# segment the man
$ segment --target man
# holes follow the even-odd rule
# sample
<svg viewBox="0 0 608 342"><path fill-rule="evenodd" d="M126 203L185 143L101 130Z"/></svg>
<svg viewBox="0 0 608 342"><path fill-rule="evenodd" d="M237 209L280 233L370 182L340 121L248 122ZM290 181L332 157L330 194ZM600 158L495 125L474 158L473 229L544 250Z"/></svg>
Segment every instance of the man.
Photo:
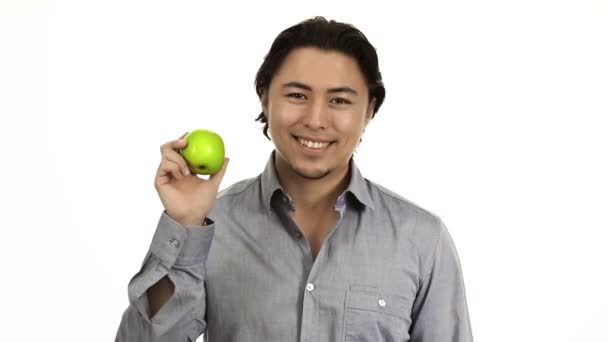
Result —
<svg viewBox="0 0 608 342"><path fill-rule="evenodd" d="M257 119L265 123L264 133L276 146L261 176L237 183L217 194L228 160L220 172L206 180L190 174L178 151L187 145L181 138L164 144L155 184L164 209L142 268L129 283L130 306L125 310L116 341L193 341L203 333L211 341L380 341L463 342L472 340L461 269L453 242L439 217L362 177L352 157L366 127L381 106L385 94L375 50L362 33L351 25L315 18L286 29L277 37L257 74L256 87L263 111Z"/></svg>

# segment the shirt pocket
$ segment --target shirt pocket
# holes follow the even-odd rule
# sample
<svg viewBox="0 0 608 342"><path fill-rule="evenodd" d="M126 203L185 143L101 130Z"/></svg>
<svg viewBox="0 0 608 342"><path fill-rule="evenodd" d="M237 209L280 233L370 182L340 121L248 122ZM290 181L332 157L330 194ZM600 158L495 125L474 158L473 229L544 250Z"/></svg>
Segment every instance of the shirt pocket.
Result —
<svg viewBox="0 0 608 342"><path fill-rule="evenodd" d="M344 319L344 342L361 342L372 341L376 342L383 341L387 342L400 341L409 341L409 327L411 323L410 312L411 314L411 302L406 298L401 296L384 293L374 287L352 286L346 293Z"/></svg>

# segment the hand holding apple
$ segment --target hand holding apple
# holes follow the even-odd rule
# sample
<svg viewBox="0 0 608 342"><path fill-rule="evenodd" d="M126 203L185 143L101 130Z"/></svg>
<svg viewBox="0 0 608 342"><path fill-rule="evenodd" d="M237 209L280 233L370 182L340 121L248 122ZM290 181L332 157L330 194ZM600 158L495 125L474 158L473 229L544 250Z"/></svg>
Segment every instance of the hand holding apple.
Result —
<svg viewBox="0 0 608 342"><path fill-rule="evenodd" d="M167 214L182 225L191 226L197 226L202 224L203 220L207 215L214 205L220 184L226 171L229 159L224 157L224 145L218 135L211 132L202 132L198 130L190 134L191 141L186 140L187 133L182 135L179 139L167 142L161 146L161 161L158 168L154 184ZM195 176L199 173L210 175L207 179ZM189 162L182 156L181 152L188 158Z"/></svg>

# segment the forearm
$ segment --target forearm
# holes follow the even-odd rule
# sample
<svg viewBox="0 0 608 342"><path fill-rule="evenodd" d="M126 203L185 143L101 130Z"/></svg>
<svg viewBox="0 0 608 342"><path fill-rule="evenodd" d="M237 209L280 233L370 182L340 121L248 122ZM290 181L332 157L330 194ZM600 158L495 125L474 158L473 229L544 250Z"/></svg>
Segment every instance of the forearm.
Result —
<svg viewBox="0 0 608 342"><path fill-rule="evenodd" d="M214 227L185 227L163 213L159 222L148 253L139 272L129 281L128 292L130 304L124 314L117 335L117 341L185 341L184 334L198 334L204 331L206 326L204 319L205 307L205 291L204 287L205 275L204 265L211 245ZM189 336L193 342L199 335ZM192 327L182 331L187 326Z"/></svg>
<svg viewBox="0 0 608 342"><path fill-rule="evenodd" d="M168 276L164 276L163 278L153 285L147 290L147 294L149 306L149 317L152 318L160 309L171 297L174 293L175 287L173 283Z"/></svg>

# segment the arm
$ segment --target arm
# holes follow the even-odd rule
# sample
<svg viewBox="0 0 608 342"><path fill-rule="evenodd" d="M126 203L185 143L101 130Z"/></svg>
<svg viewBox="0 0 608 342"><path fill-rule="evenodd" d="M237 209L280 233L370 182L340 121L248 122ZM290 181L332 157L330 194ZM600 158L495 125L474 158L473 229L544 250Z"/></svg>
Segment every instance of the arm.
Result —
<svg viewBox="0 0 608 342"><path fill-rule="evenodd" d="M128 287L129 300L130 304L124 313L116 337L116 341L173 341L180 342L189 340L194 341L206 330L205 314L206 310L205 287L205 265L214 232L214 225L206 226L182 226L163 211L149 250L141 269L131 280Z"/></svg>
<svg viewBox="0 0 608 342"><path fill-rule="evenodd" d="M147 296L149 305L149 316L154 318L154 316L166 302L170 299L173 294L175 289L175 286L167 274L155 284L150 287L147 292ZM179 222L183 225L190 226L196 226L198 222L192 221L190 222ZM212 221L205 219L202 226L208 226ZM201 229L197 227L192 229Z"/></svg>
<svg viewBox="0 0 608 342"><path fill-rule="evenodd" d="M174 292L175 286L167 275L160 280L155 284L150 287L147 291L147 294L149 306L149 315L152 319L159 309L170 299Z"/></svg>
<svg viewBox="0 0 608 342"><path fill-rule="evenodd" d="M440 222L441 226L439 230L436 246L425 265L425 271L412 310L412 324L410 330L411 342L472 342L473 340L469 318L461 267L455 246L444 224Z"/></svg>

